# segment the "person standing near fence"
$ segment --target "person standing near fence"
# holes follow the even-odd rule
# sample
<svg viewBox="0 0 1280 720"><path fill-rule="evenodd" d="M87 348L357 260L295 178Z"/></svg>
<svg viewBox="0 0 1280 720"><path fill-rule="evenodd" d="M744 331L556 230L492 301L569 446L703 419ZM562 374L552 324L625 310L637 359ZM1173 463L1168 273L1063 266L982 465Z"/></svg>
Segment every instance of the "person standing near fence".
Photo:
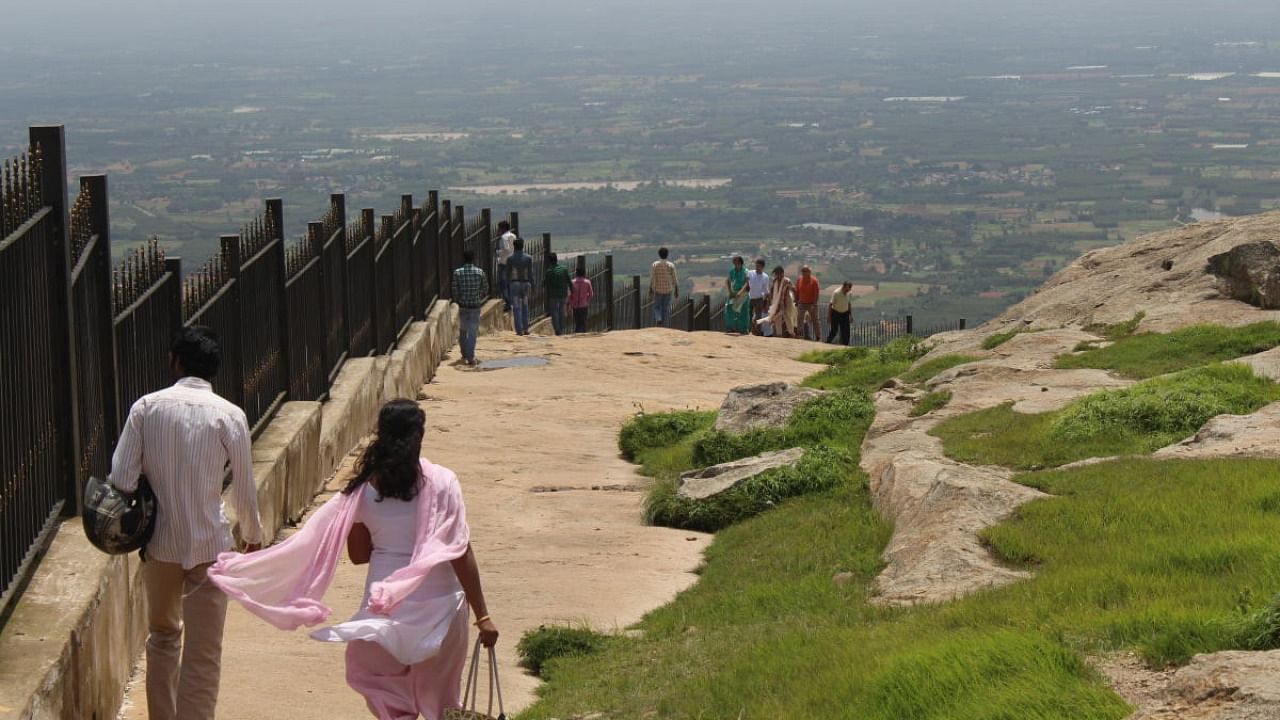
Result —
<svg viewBox="0 0 1280 720"><path fill-rule="evenodd" d="M725 306L725 327L727 332L737 334L745 334L750 332L752 318L748 314L751 310L748 281L748 274L745 268L744 259L740 256L735 256L726 283L728 295Z"/></svg>
<svg viewBox="0 0 1280 720"><path fill-rule="evenodd" d="M748 273L748 281L751 319L751 331L756 335L763 335L762 330L758 322L762 316L766 314L768 307L768 298L770 283L769 275L765 270L766 264L764 259L756 259L755 264L755 269Z"/></svg>
<svg viewBox="0 0 1280 720"><path fill-rule="evenodd" d="M559 336L564 333L565 312L566 303L569 297L571 279L568 269L558 263L558 257L554 252L546 256L549 267L545 270L544 287L548 305L548 310L555 335Z"/></svg>
<svg viewBox="0 0 1280 720"><path fill-rule="evenodd" d="M452 299L459 307L459 345L464 364L471 366L478 365L475 355L475 351L482 307L489 294L489 284L485 272L475 264L475 251L468 249L463 252L464 265L454 271L452 279Z"/></svg>
<svg viewBox="0 0 1280 720"><path fill-rule="evenodd" d="M655 324L662 327L669 327L673 300L679 298L678 275L675 265L668 260L669 254L668 248L662 247L658 250L659 260L655 261L651 268L649 291L654 300Z"/></svg>
<svg viewBox="0 0 1280 720"><path fill-rule="evenodd" d="M514 243L517 237L512 230L509 222L504 220L499 223L497 228L498 236L495 241L494 255L496 263L497 278L499 293L504 302L504 311L511 311L511 298L509 288L509 280L507 264L514 251Z"/></svg>
<svg viewBox="0 0 1280 720"><path fill-rule="evenodd" d="M842 286L833 292L829 307L829 330L826 340L830 344L839 332L840 345L845 346L850 345L852 302L852 282L845 281Z"/></svg>
<svg viewBox="0 0 1280 720"><path fill-rule="evenodd" d="M524 253L524 242L522 238L516 237L513 243L514 252L508 262L509 287L514 327L517 335L527 336L529 325L529 299L533 284L534 265L532 257Z"/></svg>
<svg viewBox="0 0 1280 720"><path fill-rule="evenodd" d="M821 337L821 326L818 314L818 304L821 294L821 286L819 280L814 276L810 267L804 264L801 268L801 274L796 284L797 303L799 319L799 326L797 337L818 341Z"/></svg>
<svg viewBox="0 0 1280 720"><path fill-rule="evenodd" d="M760 322L768 323L775 337L786 338L797 338L797 326L795 295L794 284L786 277L785 270L782 266L776 266L773 272L773 280L770 287L769 301L770 305L769 315Z"/></svg>
<svg viewBox="0 0 1280 720"><path fill-rule="evenodd" d="M138 399L130 410L112 460L110 483L124 493L135 492L144 473L157 499L156 527L144 551L141 575L146 598L149 633L146 644L148 717L158 720L213 720L219 690L223 631L228 598L208 580L208 569L220 554L233 548L232 530L223 508L222 491L227 466L231 472L231 499L236 508L240 534L248 552L259 550L263 539L252 469L251 434L244 411L215 393L211 383L220 367L221 350L217 335L208 328L198 326L181 329L170 349L170 363L177 384Z"/></svg>
<svg viewBox="0 0 1280 720"><path fill-rule="evenodd" d="M589 307L594 294L592 283L586 276L585 270L580 267L576 270L576 277L573 279L569 301L573 314L576 334L587 332L588 328Z"/></svg>

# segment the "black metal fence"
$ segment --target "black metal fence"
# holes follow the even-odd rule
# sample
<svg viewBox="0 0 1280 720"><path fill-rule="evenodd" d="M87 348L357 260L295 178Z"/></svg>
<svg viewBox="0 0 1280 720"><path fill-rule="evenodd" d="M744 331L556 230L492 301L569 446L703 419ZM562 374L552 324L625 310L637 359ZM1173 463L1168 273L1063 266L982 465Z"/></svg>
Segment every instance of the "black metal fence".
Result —
<svg viewBox="0 0 1280 720"><path fill-rule="evenodd" d="M463 211L431 192L420 208L409 194L375 226L375 210L364 209L349 223L344 195L331 196L329 210L297 240L285 242L283 202L273 199L236 234L221 236L216 254L189 274L153 240L134 247L112 267L106 176L83 177L74 204L68 202L64 131L60 126L31 129L29 151L4 162L0 174L0 401L6 412L0 416L0 616L4 615L61 516L78 512L80 491L89 476L108 473L114 442L130 406L142 395L165 387L174 380L167 353L174 332L184 325L207 325L218 333L224 353L215 391L243 408L257 435L287 400L323 400L347 358L392 351L413 320L421 320L447 291L450 274L469 245L487 267L493 264L491 212L484 208L468 223Z"/></svg>

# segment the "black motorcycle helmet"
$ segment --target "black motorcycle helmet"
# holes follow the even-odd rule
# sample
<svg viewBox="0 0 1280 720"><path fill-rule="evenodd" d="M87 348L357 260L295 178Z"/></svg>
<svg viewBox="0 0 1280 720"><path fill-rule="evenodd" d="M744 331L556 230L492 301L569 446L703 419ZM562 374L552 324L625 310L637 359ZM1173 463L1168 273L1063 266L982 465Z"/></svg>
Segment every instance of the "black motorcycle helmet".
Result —
<svg viewBox="0 0 1280 720"><path fill-rule="evenodd" d="M145 547L154 532L157 500L145 477L139 479L137 490L131 494L122 493L107 481L91 476L86 485L84 496L83 524L86 536L94 546L108 554L125 554Z"/></svg>

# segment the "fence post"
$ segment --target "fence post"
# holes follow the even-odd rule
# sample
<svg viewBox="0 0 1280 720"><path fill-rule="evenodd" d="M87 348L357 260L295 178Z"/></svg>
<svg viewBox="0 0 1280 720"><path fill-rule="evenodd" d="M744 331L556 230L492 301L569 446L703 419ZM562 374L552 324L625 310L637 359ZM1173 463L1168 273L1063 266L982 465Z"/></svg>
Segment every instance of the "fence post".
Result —
<svg viewBox="0 0 1280 720"><path fill-rule="evenodd" d="M226 399L243 408L245 403L244 370L243 365L244 329L242 299L240 283L241 264L239 235L225 235L220 237L220 242L224 276L230 279L231 300L234 310L232 315L236 320L234 358L223 357L222 368L231 368L234 373L234 386L236 397Z"/></svg>
<svg viewBox="0 0 1280 720"><path fill-rule="evenodd" d="M587 258L585 254L581 254L576 257L575 262L575 270L581 270L585 274L587 267Z"/></svg>
<svg viewBox="0 0 1280 720"><path fill-rule="evenodd" d="M966 328L966 319L962 317L959 321L959 330L965 330Z"/></svg>
<svg viewBox="0 0 1280 720"><path fill-rule="evenodd" d="M284 224L283 199L266 199L266 213L269 229L275 236L267 238L268 242L275 242L276 248L273 254L275 258L274 266L278 276L279 324L279 355L287 390L294 369L290 365L290 353L287 290L286 286L288 279L286 250L283 230ZM304 398L290 398L286 393L286 399L300 400Z"/></svg>
<svg viewBox="0 0 1280 720"><path fill-rule="evenodd" d="M410 321L421 318L420 303L421 293L419 289L418 254L414 250L414 242L417 232L417 224L415 217L414 203L412 194L402 194L401 198L399 219L401 224L408 221L409 227L403 240L409 244L409 286L410 308ZM400 228L394 227L393 233Z"/></svg>
<svg viewBox="0 0 1280 720"><path fill-rule="evenodd" d="M644 326L644 322L642 317L643 305L643 299L641 293L641 275L633 275L632 278L634 312L635 324L635 329L640 331Z"/></svg>
<svg viewBox="0 0 1280 720"><path fill-rule="evenodd" d="M98 341L102 349L99 369L103 406L103 440L113 449L119 432L118 425L115 350L113 323L111 258L110 245L110 222L108 180L106 175L93 175L80 178L81 193L88 193L92 210L89 220L92 234L98 236L93 264L85 270L99 275L99 293L93 300L97 307L100 330Z"/></svg>
<svg viewBox="0 0 1280 720"><path fill-rule="evenodd" d="M370 249L368 253L369 276L371 280L369 287L365 289L370 298L370 346L372 355L378 355L380 339L377 334L378 326L378 312L383 310L378 307L377 278L376 268L377 242L376 214L374 208L363 208L361 212L362 220L362 226L367 234L370 245Z"/></svg>
<svg viewBox="0 0 1280 720"><path fill-rule="evenodd" d="M480 213L481 227L481 235L480 240L482 247L477 248L478 259L482 261L481 267L485 270L486 276L491 278L495 276L496 271L493 242L492 214L490 208L482 208Z"/></svg>
<svg viewBox="0 0 1280 720"><path fill-rule="evenodd" d="M465 251L466 223L465 208L463 205L454 205L454 219L451 225L451 236L450 240L451 248L451 254L456 264L461 265L463 261L463 254Z"/></svg>
<svg viewBox="0 0 1280 720"><path fill-rule="evenodd" d="M512 232L519 236L519 213L516 211L512 211L508 213L508 222Z"/></svg>
<svg viewBox="0 0 1280 720"><path fill-rule="evenodd" d="M339 302L343 325L342 344L343 352L349 356L351 348L351 336L352 332L347 299L347 234L348 230L345 193L331 194L330 202L337 226L338 237L336 250L341 268L341 279L339 283L339 297L335 299L330 294L332 279L322 286L322 297L326 299L331 309L333 302ZM336 358L326 358L325 389L326 395L331 385L329 374L333 369ZM327 237L322 239L322 243L329 241ZM322 273L322 281L326 278L326 274Z"/></svg>
<svg viewBox="0 0 1280 720"><path fill-rule="evenodd" d="M29 129L29 140L33 149L39 148L41 204L50 207L52 231L48 239L48 267L51 272L49 315L53 322L52 356L71 369L66 383L58 383L51 390L55 400L55 415L60 441L58 455L65 484L61 494L66 500L61 512L68 515L79 513L80 490L77 475L78 460L81 455L79 412L79 379L74 369L79 367L75 327L72 281L73 262L70 249L68 190L66 171L65 134L63 126L34 126Z"/></svg>
<svg viewBox="0 0 1280 720"><path fill-rule="evenodd" d="M306 241L311 255L315 258L319 278L318 286L317 310L326 323L330 322L332 306L328 291L329 287L328 274L324 257L324 245L327 239L324 232L325 224L319 221L311 221L307 225ZM292 398L296 400L315 400L328 393L328 375L336 359L330 357L328 338L329 329L326 325L320 337L320 348L307 347L309 356L313 351L319 353L323 370L324 388L319 396L307 398ZM310 334L304 331L303 336L312 341ZM345 246L341 249L345 257ZM288 310L286 305L286 315Z"/></svg>
<svg viewBox="0 0 1280 720"><path fill-rule="evenodd" d="M605 257L605 285L606 315L606 328L609 332L615 330L615 308L614 304L615 294L613 271L613 255L608 253Z"/></svg>
<svg viewBox="0 0 1280 720"><path fill-rule="evenodd" d="M906 335L913 335L913 317L910 315L906 315Z"/></svg>

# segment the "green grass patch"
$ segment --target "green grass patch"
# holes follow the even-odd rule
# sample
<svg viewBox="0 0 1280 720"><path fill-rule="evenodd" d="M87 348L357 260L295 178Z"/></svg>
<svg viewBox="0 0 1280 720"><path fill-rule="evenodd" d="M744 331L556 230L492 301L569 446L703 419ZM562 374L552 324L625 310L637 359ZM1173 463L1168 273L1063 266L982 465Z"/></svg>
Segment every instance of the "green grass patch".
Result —
<svg viewBox="0 0 1280 720"><path fill-rule="evenodd" d="M902 375L900 379L909 384L914 384L926 382L941 373L956 366L978 361L983 358L960 354L947 354L921 363Z"/></svg>
<svg viewBox="0 0 1280 720"><path fill-rule="evenodd" d="M1054 363L1057 368L1096 368L1110 370L1127 377L1143 379L1237 358L1265 351L1280 345L1280 324L1273 322L1262 322L1236 328L1210 325L1191 326L1168 334L1145 333L1123 337L1107 347L1100 348L1092 347L1076 354L1062 356Z"/></svg>
<svg viewBox="0 0 1280 720"><path fill-rule="evenodd" d="M619 450L629 460L635 460L642 451L671 446L683 439L712 426L717 414L713 411L694 411L690 410L659 413L639 413L631 418L623 427L619 434Z"/></svg>
<svg viewBox="0 0 1280 720"><path fill-rule="evenodd" d="M684 498L678 494L678 481L673 478L659 480L646 496L644 512L646 522L654 525L707 532L715 532L771 509L791 498L831 490L849 481L856 471L856 465L847 453L823 447L807 450L805 457L794 465L774 469L742 482L729 490L712 497L700 500Z"/></svg>
<svg viewBox="0 0 1280 720"><path fill-rule="evenodd" d="M919 417L946 406L952 399L952 391L936 391L927 394L918 399L909 414L910 417Z"/></svg>
<svg viewBox="0 0 1280 720"><path fill-rule="evenodd" d="M874 416L874 405L868 394L861 390L848 389L833 392L805 401L794 410L786 425L781 428L762 428L739 434L713 430L705 431L694 440L692 458L695 466L704 467L740 459L765 452L790 448L827 446L855 453Z"/></svg>
<svg viewBox="0 0 1280 720"><path fill-rule="evenodd" d="M898 338L880 349L854 348L814 351L801 356L800 361L826 364L830 367L806 379L802 384L808 387L827 390L853 388L873 391L879 388L887 381L905 372L913 363L928 352L928 347L916 337Z"/></svg>
<svg viewBox="0 0 1280 720"><path fill-rule="evenodd" d="M1145 311L1139 311L1130 319L1119 323L1109 324L1096 324L1085 327L1084 330L1113 341L1133 335L1140 323L1145 317Z"/></svg>
<svg viewBox="0 0 1280 720"><path fill-rule="evenodd" d="M536 720L599 711L618 718L797 718L838 716L864 718L1098 720L1121 720L1131 711L1082 660L1083 654L1133 649L1155 667L1184 662L1194 654L1228 649L1275 647L1278 610L1251 598L1268 599L1280 590L1280 462L1259 460L1165 461L1135 459L1026 476L1021 479L1055 495L1023 506L1014 520L984 533L989 546L1006 562L1035 567L1033 579L940 605L898 610L873 607L866 602L889 530L872 509L864 483L847 483L830 492L796 499L717 534L698 584L640 622L641 638L620 637L594 656L556 661L538 702L521 717ZM838 572L848 573L845 585L831 582Z"/></svg>
<svg viewBox="0 0 1280 720"><path fill-rule="evenodd" d="M1007 331L993 334L985 338L982 343L981 348L988 350L992 350L1007 342L1017 335L1026 331L1022 327Z"/></svg>
<svg viewBox="0 0 1280 720"><path fill-rule="evenodd" d="M516 646L516 651L519 658L519 665L539 676L549 662L559 658L590 655L604 648L609 641L609 637L585 627L559 626L548 626L544 625L525 633Z"/></svg>
<svg viewBox="0 0 1280 720"><path fill-rule="evenodd" d="M1280 386L1254 374L1251 368L1237 364L1218 364L1146 381L1129 388L1092 394L1056 412L1029 415L1015 412L1009 404L948 419L929 432L942 439L947 456L968 463L1001 465L1015 469L1030 470L1053 467L1088 458L1149 453L1195 433L1208 419L1220 414L1247 414L1280 398Z"/></svg>

